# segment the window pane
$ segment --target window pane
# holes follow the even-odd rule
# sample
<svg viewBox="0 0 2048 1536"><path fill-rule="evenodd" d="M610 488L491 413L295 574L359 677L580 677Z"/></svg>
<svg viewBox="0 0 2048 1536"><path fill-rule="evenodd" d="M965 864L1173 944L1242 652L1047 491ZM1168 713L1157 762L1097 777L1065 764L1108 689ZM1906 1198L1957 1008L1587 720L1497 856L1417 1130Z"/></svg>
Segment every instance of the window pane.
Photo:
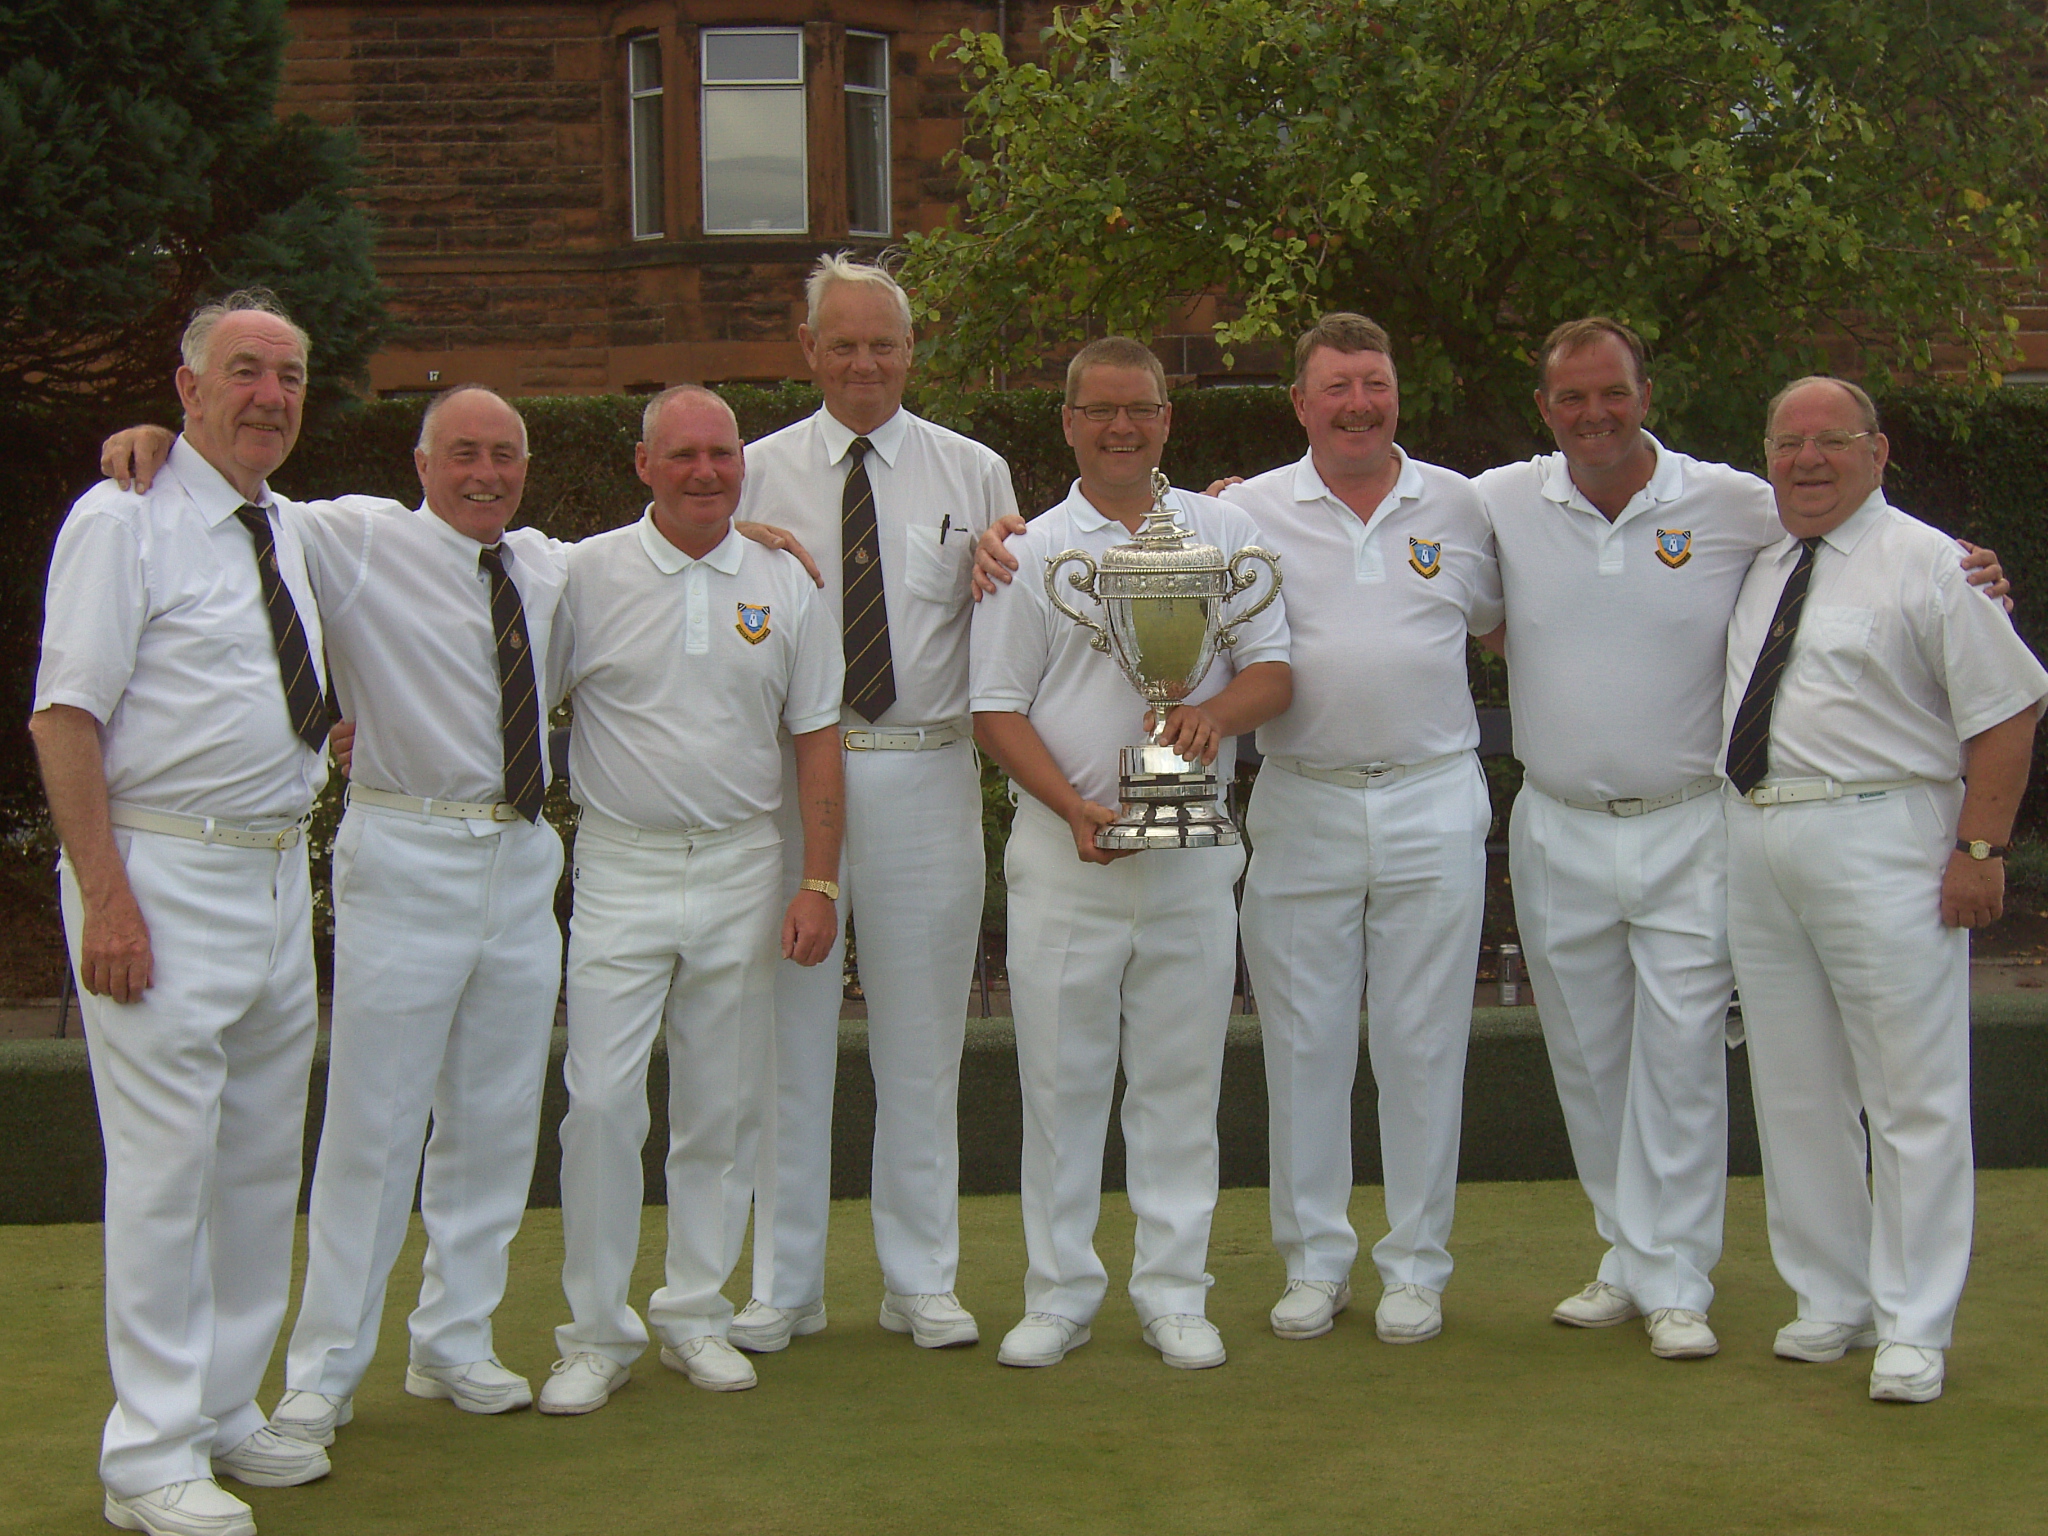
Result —
<svg viewBox="0 0 2048 1536"><path fill-rule="evenodd" d="M801 232L808 228L804 178L804 122L802 89L707 90L704 95L705 229L710 232L778 231Z"/></svg>
<svg viewBox="0 0 2048 1536"><path fill-rule="evenodd" d="M887 95L848 92L846 96L847 175L849 228L854 232L884 234L889 233L887 111Z"/></svg>
<svg viewBox="0 0 2048 1536"><path fill-rule="evenodd" d="M846 80L848 84L882 90L887 88L887 39L878 36L848 33L846 39Z"/></svg>
<svg viewBox="0 0 2048 1536"><path fill-rule="evenodd" d="M802 82L801 32L796 29L776 32L704 31L703 36L703 80L708 83L736 81Z"/></svg>
<svg viewBox="0 0 2048 1536"><path fill-rule="evenodd" d="M662 96L656 93L635 98L631 103L632 123L632 180L634 235L640 237L659 235L664 231L663 200Z"/></svg>
<svg viewBox="0 0 2048 1536"><path fill-rule="evenodd" d="M661 89L660 45L658 39L650 37L631 39L629 46L630 68L630 87L635 92Z"/></svg>

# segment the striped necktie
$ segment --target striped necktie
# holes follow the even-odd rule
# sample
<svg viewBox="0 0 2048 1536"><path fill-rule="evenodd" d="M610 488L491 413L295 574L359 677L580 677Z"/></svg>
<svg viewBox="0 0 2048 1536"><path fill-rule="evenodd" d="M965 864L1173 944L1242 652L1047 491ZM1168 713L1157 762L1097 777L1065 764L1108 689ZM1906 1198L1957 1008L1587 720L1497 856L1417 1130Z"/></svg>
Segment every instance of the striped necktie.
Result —
<svg viewBox="0 0 2048 1536"><path fill-rule="evenodd" d="M535 669L521 599L505 568L500 545L482 547L478 566L490 576L490 599L501 700L501 726L506 799L528 822L538 822L544 790L538 701Z"/></svg>
<svg viewBox="0 0 2048 1536"><path fill-rule="evenodd" d="M235 514L251 536L263 597L277 653L285 703L293 732L309 749L317 753L324 750L330 721L318 678L313 668L306 633L293 599L278 570L273 532L264 509L245 503Z"/></svg>
<svg viewBox="0 0 2048 1536"><path fill-rule="evenodd" d="M1766 777L1771 720L1778 684L1789 659L1804 606L1819 538L1801 539L1802 553L1785 583L1770 626L1741 701L1731 730L1727 760L1727 777L1739 793L1747 794Z"/></svg>
<svg viewBox="0 0 2048 1536"><path fill-rule="evenodd" d="M893 704L896 696L874 496L864 460L871 447L867 437L856 437L846 455L851 462L842 496L843 643L845 660L845 701L863 717L873 722Z"/></svg>

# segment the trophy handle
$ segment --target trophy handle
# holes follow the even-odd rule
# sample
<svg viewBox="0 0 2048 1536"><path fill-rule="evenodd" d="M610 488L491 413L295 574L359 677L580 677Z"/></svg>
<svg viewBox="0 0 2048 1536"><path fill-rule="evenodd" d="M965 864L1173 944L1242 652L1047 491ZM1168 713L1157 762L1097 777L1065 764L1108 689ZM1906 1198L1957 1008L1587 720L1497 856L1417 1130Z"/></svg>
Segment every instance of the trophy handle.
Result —
<svg viewBox="0 0 2048 1536"><path fill-rule="evenodd" d="M1279 569L1280 557L1257 546L1244 546L1234 555L1228 565L1228 585L1224 595L1225 602L1250 588L1256 581L1256 574L1239 568L1247 562L1263 562L1271 573L1272 581L1268 591L1246 611L1220 626L1216 641L1217 649L1228 649L1236 643L1238 628L1262 611L1273 601L1283 583Z"/></svg>
<svg viewBox="0 0 2048 1536"><path fill-rule="evenodd" d="M1104 624L1086 616L1063 600L1059 592L1056 577L1062 567L1073 562L1085 566L1085 572L1077 572L1068 577L1069 585L1101 602L1094 588L1098 572L1095 561L1083 551L1069 549L1049 558L1045 575L1045 585L1049 601L1064 615L1092 632L1091 647L1099 652L1108 653L1110 644L1109 635Z"/></svg>

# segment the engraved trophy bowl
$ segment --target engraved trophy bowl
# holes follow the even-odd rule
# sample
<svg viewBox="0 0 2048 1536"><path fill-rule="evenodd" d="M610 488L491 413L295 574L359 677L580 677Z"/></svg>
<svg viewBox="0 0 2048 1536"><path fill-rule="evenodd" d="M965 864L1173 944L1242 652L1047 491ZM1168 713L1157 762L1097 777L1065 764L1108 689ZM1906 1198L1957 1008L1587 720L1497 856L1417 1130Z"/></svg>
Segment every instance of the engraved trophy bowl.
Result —
<svg viewBox="0 0 2048 1536"><path fill-rule="evenodd" d="M1167 711L1198 688L1218 651L1234 645L1239 627L1269 604L1280 587L1279 556L1250 545L1228 558L1215 546L1202 543L1176 523L1167 501L1170 483L1155 469L1153 506L1130 543L1113 546L1099 560L1073 548L1048 558L1045 578L1049 600L1061 613L1093 632L1092 647L1111 655L1135 690L1152 707L1155 723L1151 740L1120 749L1119 816L1096 832L1095 845L1106 850L1224 846L1240 842L1239 832L1218 804L1218 782L1213 767L1188 761L1163 744ZM1255 584L1257 562L1272 572L1271 588L1243 613L1226 622L1223 606ZM1080 567L1065 576L1065 585L1096 600L1104 617L1089 617L1062 599L1060 573L1069 564Z"/></svg>

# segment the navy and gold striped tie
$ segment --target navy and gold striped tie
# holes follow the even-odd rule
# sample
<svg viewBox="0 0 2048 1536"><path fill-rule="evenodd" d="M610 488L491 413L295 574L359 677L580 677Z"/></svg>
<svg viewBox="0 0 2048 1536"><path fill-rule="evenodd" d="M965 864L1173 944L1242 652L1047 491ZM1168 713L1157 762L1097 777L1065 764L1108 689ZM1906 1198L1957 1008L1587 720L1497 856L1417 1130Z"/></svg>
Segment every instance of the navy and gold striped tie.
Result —
<svg viewBox="0 0 2048 1536"><path fill-rule="evenodd" d="M871 722L889 709L896 696L874 496L864 460L871 447L867 437L856 437L846 455L851 462L842 497L843 642L845 661L845 702Z"/></svg>
<svg viewBox="0 0 2048 1536"><path fill-rule="evenodd" d="M1818 537L1801 540L1802 551L1786 582L1732 726L1727 759L1727 777L1739 793L1747 794L1766 778L1771 720L1778 684L1789 659L1806 598L1817 546L1821 541Z"/></svg>
<svg viewBox="0 0 2048 1536"><path fill-rule="evenodd" d="M245 504L235 514L251 536L263 597L277 653L285 703L293 733L316 754L325 748L330 720L318 677L313 668L306 633L291 595L278 570L274 537L267 515L261 507Z"/></svg>
<svg viewBox="0 0 2048 1536"><path fill-rule="evenodd" d="M539 820L544 790L536 673L520 595L505 569L500 546L492 545L480 549L479 565L490 577L490 601L501 696L501 724L506 799L529 823Z"/></svg>

